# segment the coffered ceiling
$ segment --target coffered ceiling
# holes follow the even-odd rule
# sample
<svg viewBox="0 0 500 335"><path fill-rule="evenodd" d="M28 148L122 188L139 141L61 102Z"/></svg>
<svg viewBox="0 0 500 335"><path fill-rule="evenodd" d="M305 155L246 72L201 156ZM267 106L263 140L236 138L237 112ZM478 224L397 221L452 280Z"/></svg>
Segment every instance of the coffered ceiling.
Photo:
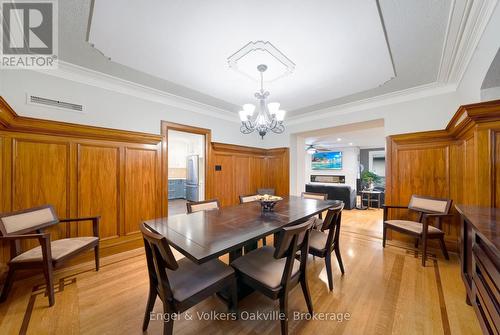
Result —
<svg viewBox="0 0 500 335"><path fill-rule="evenodd" d="M345 1L319 0L315 1L285 0L241 2L230 1L160 0L122 0L119 7L114 1L98 0L68 0L59 2L60 59L64 61L214 107L236 117L240 104L253 101L253 93L259 88L257 82L229 68L227 58L251 41L269 41L295 63L295 72L264 86L271 92L271 100L279 101L289 113L287 117L297 117L311 112L436 82L448 77L454 64L460 61L463 69L467 61L467 57L456 57L457 53L473 49L475 39L467 38L470 45L462 47L460 37L469 31L478 31L471 22L481 22L476 16L467 21L471 13L482 13L481 7L489 0L422 0L416 1L382 0Z"/></svg>

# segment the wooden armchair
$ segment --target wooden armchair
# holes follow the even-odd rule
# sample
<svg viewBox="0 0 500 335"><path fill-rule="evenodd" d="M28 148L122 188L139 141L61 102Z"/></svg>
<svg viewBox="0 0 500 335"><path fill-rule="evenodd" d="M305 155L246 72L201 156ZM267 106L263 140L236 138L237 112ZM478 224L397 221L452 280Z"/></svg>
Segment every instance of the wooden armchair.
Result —
<svg viewBox="0 0 500 335"><path fill-rule="evenodd" d="M46 205L38 207L0 215L0 241L9 241L11 248L11 259L8 263L9 269L0 297L0 302L5 301L11 288L15 270L42 268L46 281L46 288L50 306L54 305L53 268L82 252L94 248L96 271L99 271L99 224L100 216L65 219L58 219L52 206ZM81 237L67 238L51 241L49 233L44 229L63 222L80 222L83 221L92 221L93 227L93 237ZM21 253L20 248L20 240L37 239L41 245Z"/></svg>
<svg viewBox="0 0 500 335"><path fill-rule="evenodd" d="M449 199L442 199L424 196L412 195L408 206L402 206L384 205L383 234L383 247L385 247L386 241L386 230L389 229L415 237L415 247L418 248L419 241L422 240L422 265L425 266L428 243L428 239L438 239L441 248L445 258L449 259L444 240L444 233L442 230L442 218L452 216L449 212L453 201ZM418 217L417 221L405 220L388 220L388 209L392 208L399 209L408 209L417 213ZM430 224L431 219L436 220L436 227Z"/></svg>

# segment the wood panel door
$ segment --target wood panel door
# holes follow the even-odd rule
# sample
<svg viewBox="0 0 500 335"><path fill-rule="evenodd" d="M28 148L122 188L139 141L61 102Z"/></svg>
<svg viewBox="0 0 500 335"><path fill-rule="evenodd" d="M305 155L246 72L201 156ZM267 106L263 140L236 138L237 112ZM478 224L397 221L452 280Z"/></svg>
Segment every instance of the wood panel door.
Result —
<svg viewBox="0 0 500 335"><path fill-rule="evenodd" d="M125 168L124 217L124 236L138 232L140 223L146 220L154 218L160 214L160 210L157 205L160 199L160 195L158 185L159 178L158 153L158 149L135 148L127 147L125 150Z"/></svg>
<svg viewBox="0 0 500 335"><path fill-rule="evenodd" d="M120 220L119 211L119 192L120 174L119 170L120 162L120 158L119 147L110 147L81 144L78 145L78 180L77 184L78 214L79 217L100 215L101 219L99 230L99 235L102 240L120 236L119 224ZM78 224L77 236L92 236L92 226L90 222L87 222Z"/></svg>
<svg viewBox="0 0 500 335"><path fill-rule="evenodd" d="M65 142L51 141L34 141L22 139L13 139L12 190L12 209L14 211L47 204L53 205L58 216L62 218L69 216L69 154L70 152L69 143ZM60 224L49 229L52 239L58 239L67 237L67 225ZM24 247L32 247L39 244L31 241Z"/></svg>
<svg viewBox="0 0 500 335"><path fill-rule="evenodd" d="M227 206L231 205L235 203L234 184L233 185L234 171L234 165L233 156L229 155L221 154L215 154L213 158L213 162L214 166L212 168L214 173L213 176L213 193L214 197L218 198L222 206ZM216 170L216 167L220 167L220 170Z"/></svg>

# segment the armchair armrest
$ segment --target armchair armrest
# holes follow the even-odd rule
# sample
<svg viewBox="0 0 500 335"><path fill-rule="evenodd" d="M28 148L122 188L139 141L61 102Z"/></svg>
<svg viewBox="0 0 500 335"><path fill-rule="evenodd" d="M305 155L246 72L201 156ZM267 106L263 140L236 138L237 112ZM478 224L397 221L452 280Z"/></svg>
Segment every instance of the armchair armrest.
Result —
<svg viewBox="0 0 500 335"><path fill-rule="evenodd" d="M407 206L395 205L388 205L384 204L382 205L383 211L383 221L385 222L387 219L388 213L388 209L408 209L408 207Z"/></svg>
<svg viewBox="0 0 500 335"><path fill-rule="evenodd" d="M72 218L69 218L59 219L59 222L68 222L89 221L96 220L100 219L100 216L92 216L88 217Z"/></svg>
<svg viewBox="0 0 500 335"><path fill-rule="evenodd" d="M447 213L449 214L439 213L425 213L424 212L423 217L453 217L454 215L455 214Z"/></svg>
<svg viewBox="0 0 500 335"><path fill-rule="evenodd" d="M385 208L391 208L404 209L408 209L408 207L407 206L395 205L389 205L383 204L382 207Z"/></svg>
<svg viewBox="0 0 500 335"><path fill-rule="evenodd" d="M88 217L72 218L59 219L59 222L75 222L88 221L92 221L93 232L93 236L95 237L99 237L99 222L101 217L99 216L92 216Z"/></svg>
<svg viewBox="0 0 500 335"><path fill-rule="evenodd" d="M38 234L30 234L16 235L0 236L0 240L13 241L17 240L34 239L39 239L48 237L51 234L47 233L42 233Z"/></svg>

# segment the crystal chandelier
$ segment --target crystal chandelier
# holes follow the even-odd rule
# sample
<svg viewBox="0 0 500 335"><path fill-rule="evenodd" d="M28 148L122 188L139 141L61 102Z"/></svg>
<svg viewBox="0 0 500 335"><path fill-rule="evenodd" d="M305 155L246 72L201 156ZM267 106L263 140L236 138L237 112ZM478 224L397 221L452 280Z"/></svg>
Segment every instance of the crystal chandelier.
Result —
<svg viewBox="0 0 500 335"><path fill-rule="evenodd" d="M283 121L286 112L279 109L280 104L276 102L268 103L266 102L270 93L263 88L263 73L267 70L267 66L263 64L257 66L257 69L260 73L260 79L261 87L260 91L255 93L255 98L259 101L258 106L258 111L255 115L256 106L252 104L247 104L243 105L243 110L239 112L240 119L242 124L239 130L244 134L249 134L257 130L262 139L270 131L279 134L283 133L284 129Z"/></svg>

